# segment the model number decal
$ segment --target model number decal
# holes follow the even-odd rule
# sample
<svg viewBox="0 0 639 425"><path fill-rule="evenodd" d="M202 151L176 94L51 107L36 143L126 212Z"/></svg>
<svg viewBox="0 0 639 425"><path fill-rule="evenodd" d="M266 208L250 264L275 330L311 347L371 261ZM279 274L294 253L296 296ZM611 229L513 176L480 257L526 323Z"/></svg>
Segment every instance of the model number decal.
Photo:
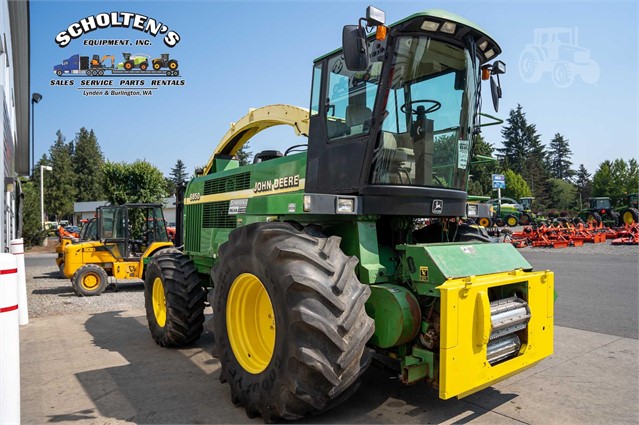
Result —
<svg viewBox="0 0 639 425"><path fill-rule="evenodd" d="M196 192L197 193L191 193L189 196L189 200L192 201L196 201L200 200L201 196L201 194Z"/></svg>

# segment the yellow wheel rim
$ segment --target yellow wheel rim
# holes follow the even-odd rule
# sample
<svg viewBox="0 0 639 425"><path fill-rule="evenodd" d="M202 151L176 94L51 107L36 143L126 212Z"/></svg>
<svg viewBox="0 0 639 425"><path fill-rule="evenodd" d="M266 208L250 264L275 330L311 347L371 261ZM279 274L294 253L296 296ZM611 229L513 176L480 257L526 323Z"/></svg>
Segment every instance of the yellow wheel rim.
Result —
<svg viewBox="0 0 639 425"><path fill-rule="evenodd" d="M169 63L169 68L173 70L177 68L177 65L175 63L171 63L170 65Z"/></svg>
<svg viewBox="0 0 639 425"><path fill-rule="evenodd" d="M165 327L167 311L165 294L163 284L161 278L157 277L153 282L152 293L152 300L153 310L157 324L161 327Z"/></svg>
<svg viewBox="0 0 639 425"><path fill-rule="evenodd" d="M511 218L508 219L508 225L511 226L511 227L516 225L517 224L517 220L516 219L511 217Z"/></svg>
<svg viewBox="0 0 639 425"><path fill-rule="evenodd" d="M630 225L634 223L634 220L633 215L630 211L626 211L623 215L623 222Z"/></svg>
<svg viewBox="0 0 639 425"><path fill-rule="evenodd" d="M480 218L479 223L480 225L487 228L490 223L489 219L485 218Z"/></svg>
<svg viewBox="0 0 639 425"><path fill-rule="evenodd" d="M271 301L267 291L259 278L249 273L245 273L238 276L232 284L227 298L226 321L230 344L235 357L243 368L250 373L257 374L263 372L270 362L274 351L276 331L275 318Z"/></svg>
<svg viewBox="0 0 639 425"><path fill-rule="evenodd" d="M100 281L100 277L97 274L93 273L88 273L83 277L81 282L83 287L88 290L92 290L99 286Z"/></svg>

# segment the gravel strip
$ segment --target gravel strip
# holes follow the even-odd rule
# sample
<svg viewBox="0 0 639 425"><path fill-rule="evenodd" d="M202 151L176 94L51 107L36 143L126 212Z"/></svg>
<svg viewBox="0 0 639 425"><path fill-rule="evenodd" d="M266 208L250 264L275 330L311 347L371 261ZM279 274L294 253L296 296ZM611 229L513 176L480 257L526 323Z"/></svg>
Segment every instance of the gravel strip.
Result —
<svg viewBox="0 0 639 425"><path fill-rule="evenodd" d="M119 282L116 290L109 288L99 296L87 297L77 296L74 292L69 279L59 278L59 273L55 260L56 254L27 254L25 258L27 263L26 274L29 317L40 317L81 313L98 313L110 311L121 311L144 308L144 286L142 280L128 280ZM29 265L30 258L39 260L42 265Z"/></svg>

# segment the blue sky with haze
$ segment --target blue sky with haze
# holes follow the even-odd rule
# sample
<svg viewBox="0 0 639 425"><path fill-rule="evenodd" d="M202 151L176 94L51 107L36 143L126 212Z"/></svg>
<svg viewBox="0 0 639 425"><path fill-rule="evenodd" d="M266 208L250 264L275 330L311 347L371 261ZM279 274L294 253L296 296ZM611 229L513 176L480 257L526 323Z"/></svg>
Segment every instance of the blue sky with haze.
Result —
<svg viewBox="0 0 639 425"><path fill-rule="evenodd" d="M635 1L594 2L590 1L551 2L547 1L479 1L475 2L445 1L334 1L212 1L68 2L31 0L31 91L42 93L43 99L36 107L35 152L36 160L49 149L59 128L69 141L82 126L95 131L106 158L112 161L148 160L168 175L178 158L183 160L190 174L196 166L204 165L231 123L246 114L249 108L278 103L309 107L312 60L340 46L342 25L356 23L369 3L385 10L388 24L419 11L432 8L446 9L473 21L489 32L504 50L499 58L507 63L507 72L501 79L504 93L498 115L505 119L510 110L521 104L529 122L536 124L543 143L548 144L557 131L570 141L575 169L582 162L592 174L603 160L638 157L638 86L637 41L638 7ZM180 78L186 82L184 86L161 87L148 97L86 97L77 89L80 78L64 77L77 80L74 87L51 86L49 81L59 79L52 72L53 66L74 54L114 55L119 63L124 51L149 54L152 58L168 52L179 61ZM519 71L519 61L528 44L533 43L535 29L559 28L577 29L579 46L587 51L596 65L570 66L574 81L568 85L565 75L555 82L549 70L535 83ZM56 35L84 17L112 11L127 11L146 15L164 23L180 34L181 40L174 48L167 48L160 39L131 29L102 29L83 36L61 49L55 42ZM284 151L287 146L301 142L288 127L267 130L252 140L252 152L273 148ZM83 39L151 39L152 46L137 47L83 46ZM500 126L484 129L486 139L497 147L501 146ZM593 72L594 66L599 68L597 81L588 81L587 72ZM495 113L487 97L483 104L484 112Z"/></svg>

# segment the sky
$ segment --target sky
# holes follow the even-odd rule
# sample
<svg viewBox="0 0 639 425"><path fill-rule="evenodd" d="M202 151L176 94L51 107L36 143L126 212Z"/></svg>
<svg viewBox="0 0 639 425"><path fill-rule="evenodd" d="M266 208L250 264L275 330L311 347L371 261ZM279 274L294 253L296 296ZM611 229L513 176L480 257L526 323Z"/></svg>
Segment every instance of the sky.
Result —
<svg viewBox="0 0 639 425"><path fill-rule="evenodd" d="M185 163L188 173L205 164L231 123L240 119L251 108L280 103L309 107L312 60L341 46L342 25L355 24L370 3L386 11L386 23L393 23L413 13L432 8L449 10L481 26L500 44L503 52L499 59L506 63L507 73L500 78L503 92L498 114L493 109L488 85L484 86L483 111L506 119L510 110L521 104L529 123L534 123L543 143L547 145L557 132L569 140L574 168L582 164L593 174L603 160L638 158L639 133L637 35L639 13L636 1L444 1L122 1L30 1L31 60L31 89L44 97L35 107L35 161L48 151L60 129L69 142L82 126L95 131L106 159L117 162L145 159L168 175L179 158ZM112 56L121 63L123 51L147 54L154 58L165 52L179 61L180 76L171 78L185 85L158 87L151 96L84 96L79 81L97 78L57 77L52 68L74 54ZM180 35L180 41L171 49L162 42L162 34L156 37L130 28L100 29L76 38L63 48L56 45L56 35L85 17L113 11L142 14L159 21ZM520 60L535 49L535 31L541 37L560 27L571 40L568 53L543 63L548 67L537 77L520 69ZM287 146L306 142L295 136L290 127L276 127L260 133L250 143L252 153L268 149L285 150ZM152 46L84 46L84 41L109 39L150 40ZM501 127L486 127L482 133L489 143L501 148ZM74 86L51 85L52 81L75 80ZM118 88L121 77L113 77L113 84Z"/></svg>

